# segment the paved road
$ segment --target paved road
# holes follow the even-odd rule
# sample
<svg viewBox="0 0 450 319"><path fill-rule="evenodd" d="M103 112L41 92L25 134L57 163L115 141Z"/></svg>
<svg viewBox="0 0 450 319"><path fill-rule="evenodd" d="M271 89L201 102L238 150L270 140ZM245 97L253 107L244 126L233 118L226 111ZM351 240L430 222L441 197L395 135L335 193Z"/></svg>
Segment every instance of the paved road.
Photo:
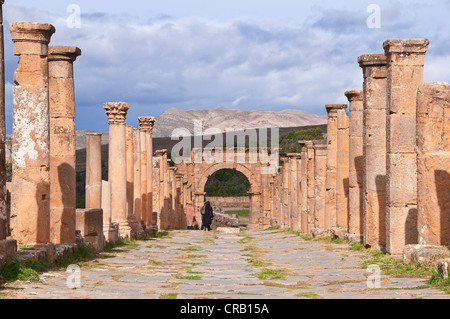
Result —
<svg viewBox="0 0 450 319"><path fill-rule="evenodd" d="M187 231L173 231L166 237L139 242L137 247L117 253L102 253L100 258L83 265L81 269L81 289L71 289L66 286L68 275L65 271L55 271L41 275L41 282L35 283L18 282L6 285L8 289L1 291L3 297L12 298L171 298L185 299L206 298L258 299L284 298L450 298L445 293L427 286L424 279L416 278L394 278L382 276L379 289L368 289L367 279L370 274L362 266L362 253L348 250L348 245L314 241L305 241L297 236L285 232L267 231L247 231L240 234L224 234L215 232Z"/></svg>

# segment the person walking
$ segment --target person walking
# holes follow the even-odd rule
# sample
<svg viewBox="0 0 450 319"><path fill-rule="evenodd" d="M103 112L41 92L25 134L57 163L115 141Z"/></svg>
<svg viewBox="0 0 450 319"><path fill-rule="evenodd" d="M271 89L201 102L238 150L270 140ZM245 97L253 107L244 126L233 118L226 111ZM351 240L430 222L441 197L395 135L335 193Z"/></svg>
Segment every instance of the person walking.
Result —
<svg viewBox="0 0 450 319"><path fill-rule="evenodd" d="M194 209L193 205L191 201L190 200L184 208L184 213L186 217L187 230L193 230L194 222Z"/></svg>
<svg viewBox="0 0 450 319"><path fill-rule="evenodd" d="M205 212L206 204L205 202L203 206L202 206L200 210L201 216L202 225L201 226L201 227L202 232L205 228L206 221L205 220Z"/></svg>
<svg viewBox="0 0 450 319"><path fill-rule="evenodd" d="M205 204L205 211L204 218L201 218L205 221L203 223L205 227L205 230L210 231L211 229L211 225L214 218L213 209L211 206L209 201L208 200Z"/></svg>

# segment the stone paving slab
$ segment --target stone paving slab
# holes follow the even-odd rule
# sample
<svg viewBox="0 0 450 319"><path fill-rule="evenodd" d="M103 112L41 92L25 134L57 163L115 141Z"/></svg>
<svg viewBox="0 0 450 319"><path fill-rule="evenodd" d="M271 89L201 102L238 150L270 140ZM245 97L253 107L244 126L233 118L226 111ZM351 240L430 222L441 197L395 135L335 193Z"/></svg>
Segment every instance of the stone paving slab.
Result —
<svg viewBox="0 0 450 319"><path fill-rule="evenodd" d="M306 241L297 236L288 233L267 231L247 231L236 234L196 231L171 231L169 236L138 242L135 249L120 249L120 252L102 253L99 258L81 266L81 288L75 289L68 288L66 282L69 274L64 271L52 271L41 275L41 281L37 283L16 282L6 284L0 291L5 298L86 299L156 299L171 296L180 299L270 299L274 298L323 299L378 299L382 298L405 299L417 298L432 299L448 299L450 296L439 290L429 287L423 278L396 278L383 275L380 289L369 289L367 285L367 272L362 266L361 253L349 250L347 245L310 241ZM263 270L275 273L279 272L285 275L281 278L264 278L260 279L256 276ZM260 267L253 267L249 260L258 260L264 264Z"/></svg>

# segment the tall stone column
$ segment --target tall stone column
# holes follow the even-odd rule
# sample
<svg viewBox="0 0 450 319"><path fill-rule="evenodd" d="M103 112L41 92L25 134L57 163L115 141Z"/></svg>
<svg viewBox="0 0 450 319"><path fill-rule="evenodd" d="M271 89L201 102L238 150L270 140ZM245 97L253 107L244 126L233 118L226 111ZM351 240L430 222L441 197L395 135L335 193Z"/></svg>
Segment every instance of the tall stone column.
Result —
<svg viewBox="0 0 450 319"><path fill-rule="evenodd" d="M127 218L128 222L134 233L137 236L142 229L134 214L134 182L135 184L134 177L135 173L134 164L134 159L135 151L133 127L131 126L126 126L126 160L127 198Z"/></svg>
<svg viewBox="0 0 450 319"><path fill-rule="evenodd" d="M47 244L50 240L50 178L49 174L50 160L48 62L48 45L55 28L48 24L19 22L10 25L10 30L14 46L14 54L20 56L18 67L14 76L14 80L17 86L13 88L13 120L12 159L13 173L11 197L11 228L12 237L16 239L19 244Z"/></svg>
<svg viewBox="0 0 450 319"><path fill-rule="evenodd" d="M152 188L153 182L153 165L148 163L153 163L153 136L152 138L153 127L155 123L155 117L140 117L139 120L140 127L145 131L146 155L147 156L146 160L147 164L146 166L147 186L147 201L146 205L147 205L146 211L151 213L146 215L146 224L152 226L152 216L151 212L153 212L153 186Z"/></svg>
<svg viewBox="0 0 450 319"><path fill-rule="evenodd" d="M108 117L109 125L109 154L108 177L111 189L111 211L112 221L118 223L120 236L131 238L132 236L131 228L128 222L127 199L127 182L126 137L126 127L125 122L127 113L129 109L129 104L122 102L112 102L104 104L104 108Z"/></svg>
<svg viewBox="0 0 450 319"><path fill-rule="evenodd" d="M450 241L450 128L450 83L425 83L419 89L417 107L417 122L418 186L418 221L419 243L426 245L449 245Z"/></svg>
<svg viewBox="0 0 450 319"><path fill-rule="evenodd" d="M387 220L387 252L392 255L402 254L404 245L418 243L417 219L417 185L416 122L417 93L419 87L423 82L423 71L425 56L430 41L422 39L412 40L387 40L384 44L385 53L387 57L388 74L387 79L387 204L386 216Z"/></svg>
<svg viewBox="0 0 450 319"><path fill-rule="evenodd" d="M307 233L310 234L315 224L314 211L315 213L315 180L314 175L315 167L314 150L312 141L306 141L307 155L307 190L308 194L307 196L308 200L307 204L308 208L307 207L308 215L308 224Z"/></svg>
<svg viewBox="0 0 450 319"><path fill-rule="evenodd" d="M306 234L308 230L308 161L307 148L305 144L301 142L302 147L301 158L301 178L300 182L301 194L301 207L300 214L301 218L300 225L300 229L301 233Z"/></svg>
<svg viewBox="0 0 450 319"><path fill-rule="evenodd" d="M86 189L85 208L90 209L97 209L102 207L102 172L101 149L101 143L102 133L87 133L86 136Z"/></svg>
<svg viewBox="0 0 450 319"><path fill-rule="evenodd" d="M325 140L323 141L314 141L313 148L314 146L314 159L315 163L314 168L315 190L314 188L315 202L314 210L315 222L315 227L319 233L325 231L325 208L326 186L326 167L327 145Z"/></svg>
<svg viewBox="0 0 450 319"><path fill-rule="evenodd" d="M141 223L143 222L148 227L146 222L147 218L147 215L151 215L153 211L147 211L148 207L147 202L148 198L147 197L147 187L153 187L147 183L147 174L146 176L147 169L147 165L152 165L151 163L147 163L147 152L146 137L146 133L145 129L141 125L144 124L140 122L140 134L141 166Z"/></svg>
<svg viewBox="0 0 450 319"><path fill-rule="evenodd" d="M366 247L373 247L377 249L385 250L386 244L386 107L387 99L386 95L387 83L387 60L385 54L370 54L359 56L358 62L363 71L364 80L363 89L364 94L363 131L363 242Z"/></svg>
<svg viewBox="0 0 450 319"><path fill-rule="evenodd" d="M287 219L289 206L289 159L285 156L281 158L282 164L282 214L281 219L283 229L284 228L288 227Z"/></svg>
<svg viewBox="0 0 450 319"><path fill-rule="evenodd" d="M75 244L76 196L76 175L75 171L76 155L75 100L73 69L73 63L82 52L78 47L57 46L50 46L48 58L49 76L49 103L50 125L50 241L55 244Z"/></svg>
<svg viewBox="0 0 450 319"><path fill-rule="evenodd" d="M336 177L337 163L337 135L338 129L337 122L338 110L347 108L347 104L329 104L325 106L328 113L327 128L327 163L326 190L325 207L325 226L327 230L337 226L337 222L336 217L337 217L336 202L336 191L337 181Z"/></svg>
<svg viewBox="0 0 450 319"><path fill-rule="evenodd" d="M337 184L336 189L336 199L337 227L340 231L336 235L343 238L348 231L348 195L349 187L348 189L349 181L349 121L346 113L347 105L344 106L337 111L337 126L338 130L337 143L337 159L336 180Z"/></svg>
<svg viewBox="0 0 450 319"><path fill-rule="evenodd" d="M297 197L299 184L298 181L298 171L299 167L297 166L298 162L298 158L302 155L293 153L291 154L287 154L289 161L290 172L289 173L290 179L289 183L290 189L290 195L289 210L290 214L289 219L289 227L295 231L298 231L298 212L297 210L299 198Z"/></svg>
<svg viewBox="0 0 450 319"><path fill-rule="evenodd" d="M4 38L3 15L3 7L4 0L0 0L0 172L2 172L0 175L0 240L5 239L8 233L7 224L8 224L7 219L7 198L6 183L7 181L5 172L6 170L6 128L5 111L6 113L5 104L5 73L4 50Z"/></svg>
<svg viewBox="0 0 450 319"><path fill-rule="evenodd" d="M140 135L141 133L139 128L133 129L134 147L134 152L133 156L134 164L134 192L133 190L134 198L134 203L133 208L135 217L139 224L142 219L142 209L141 198L142 194L141 179L141 142Z"/></svg>
<svg viewBox="0 0 450 319"><path fill-rule="evenodd" d="M362 242L363 226L363 194L362 190L363 182L363 96L364 98L363 91L357 90L344 92L349 102L349 178L348 209L348 224L349 238L351 241Z"/></svg>

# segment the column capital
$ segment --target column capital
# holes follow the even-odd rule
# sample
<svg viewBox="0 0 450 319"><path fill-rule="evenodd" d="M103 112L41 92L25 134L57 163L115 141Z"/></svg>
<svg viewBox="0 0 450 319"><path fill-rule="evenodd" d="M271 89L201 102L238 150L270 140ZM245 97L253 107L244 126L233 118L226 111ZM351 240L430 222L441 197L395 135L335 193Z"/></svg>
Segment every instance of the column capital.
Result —
<svg viewBox="0 0 450 319"><path fill-rule="evenodd" d="M81 49L77 47L73 46L49 46L48 51L48 57L49 61L66 61L73 62L75 61L77 57L81 55Z"/></svg>
<svg viewBox="0 0 450 319"><path fill-rule="evenodd" d="M429 39L388 39L382 44L386 54L397 53L411 53L424 54L428 51Z"/></svg>
<svg viewBox="0 0 450 319"><path fill-rule="evenodd" d="M154 125L156 121L157 120L153 117L139 117L138 119L140 127L143 131L152 133Z"/></svg>
<svg viewBox="0 0 450 319"><path fill-rule="evenodd" d="M358 101L363 101L364 96L362 90L350 90L345 92L345 95L349 101L349 102Z"/></svg>
<svg viewBox="0 0 450 319"><path fill-rule="evenodd" d="M102 136L103 134L104 133L96 132L89 132L85 134L88 136Z"/></svg>
<svg viewBox="0 0 450 319"><path fill-rule="evenodd" d="M104 104L103 108L105 109L109 122L110 126L112 124L125 124L126 116L128 111L130 107L128 103L122 102L109 102Z"/></svg>
<svg viewBox="0 0 450 319"><path fill-rule="evenodd" d="M155 156L163 156L167 154L168 152L168 150L166 149L162 149L164 150L159 150L155 151Z"/></svg>
<svg viewBox="0 0 450 319"><path fill-rule="evenodd" d="M326 106L325 104L326 111L327 109L328 114L337 112L337 111L342 109L346 110L348 106L347 104L327 104Z"/></svg>
<svg viewBox="0 0 450 319"><path fill-rule="evenodd" d="M14 43L14 55L48 55L48 45L50 42L51 37L56 31L54 25L43 23L15 22L10 24L10 31L12 39Z"/></svg>
<svg viewBox="0 0 450 319"><path fill-rule="evenodd" d="M387 58L385 54L365 54L358 57L358 63L361 68L376 66L386 66L387 64Z"/></svg>

